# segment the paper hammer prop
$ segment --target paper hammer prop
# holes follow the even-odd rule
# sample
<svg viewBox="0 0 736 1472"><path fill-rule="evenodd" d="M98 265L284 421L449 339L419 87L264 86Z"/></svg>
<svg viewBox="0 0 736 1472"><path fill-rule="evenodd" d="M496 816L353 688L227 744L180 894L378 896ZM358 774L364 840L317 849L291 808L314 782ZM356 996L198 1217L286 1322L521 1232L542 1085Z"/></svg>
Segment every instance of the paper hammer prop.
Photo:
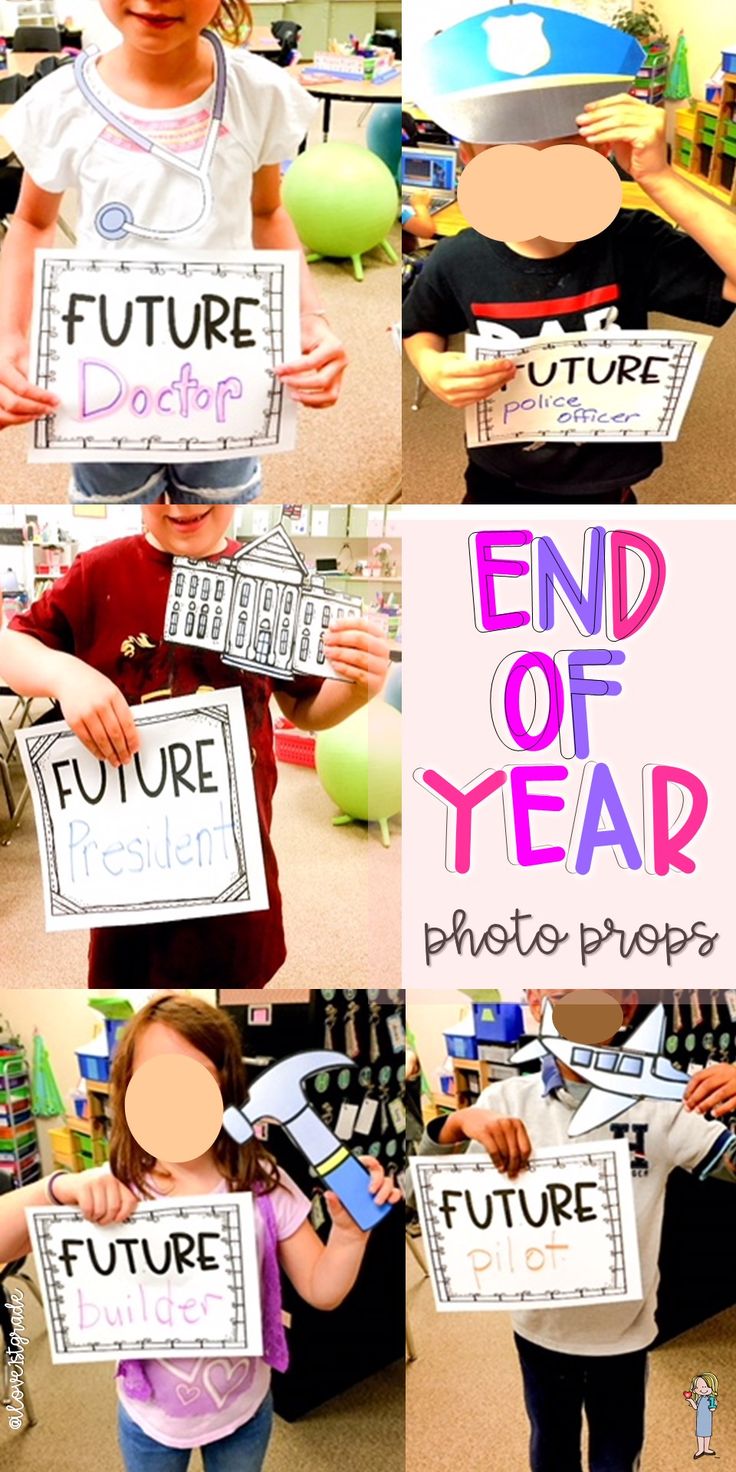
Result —
<svg viewBox="0 0 736 1472"><path fill-rule="evenodd" d="M239 1108L230 1105L223 1114L223 1128L237 1143L244 1144L253 1137L255 1124L263 1120L275 1121L283 1128L293 1143L312 1165L323 1184L333 1191L361 1229L368 1232L391 1210L390 1205L377 1206L369 1192L370 1173L316 1114L304 1093L304 1081L322 1071L339 1067L355 1067L355 1062L343 1054L324 1050L313 1050L292 1056L271 1066L252 1085L246 1102Z"/></svg>

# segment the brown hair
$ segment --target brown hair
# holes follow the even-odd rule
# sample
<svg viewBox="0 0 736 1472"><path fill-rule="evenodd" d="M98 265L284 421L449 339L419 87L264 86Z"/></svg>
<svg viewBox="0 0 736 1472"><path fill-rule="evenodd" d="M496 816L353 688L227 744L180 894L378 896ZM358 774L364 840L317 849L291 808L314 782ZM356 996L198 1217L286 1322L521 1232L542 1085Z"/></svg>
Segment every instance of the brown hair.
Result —
<svg viewBox="0 0 736 1472"><path fill-rule="evenodd" d="M134 1138L127 1124L124 1105L126 1091L133 1073L136 1041L150 1024L158 1021L175 1031L205 1055L216 1066L224 1106L242 1104L246 1091L246 1077L241 1055L241 1041L234 1022L228 1013L199 998L180 993L161 995L151 1000L137 1012L121 1033L112 1063L110 1096L112 1117L110 1144L110 1164L113 1175L132 1189L145 1196L152 1195L145 1183L156 1163ZM215 1141L212 1154L230 1190L251 1190L255 1187L268 1193L279 1184L277 1168L273 1158L255 1138L241 1146L222 1129Z"/></svg>
<svg viewBox="0 0 736 1472"><path fill-rule="evenodd" d="M210 24L210 28L217 32L223 40L232 45L243 44L243 31L251 32L253 26L253 14L249 4L244 0L220 0L219 7Z"/></svg>

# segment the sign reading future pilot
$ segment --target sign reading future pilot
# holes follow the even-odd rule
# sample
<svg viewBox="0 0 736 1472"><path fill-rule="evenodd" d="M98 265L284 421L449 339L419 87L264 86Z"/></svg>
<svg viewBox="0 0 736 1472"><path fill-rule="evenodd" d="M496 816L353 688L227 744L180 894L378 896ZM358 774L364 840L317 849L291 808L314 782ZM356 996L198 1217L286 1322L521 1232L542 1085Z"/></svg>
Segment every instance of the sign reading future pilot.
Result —
<svg viewBox="0 0 736 1472"><path fill-rule="evenodd" d="M584 1148L567 1145L536 1150L528 1168L512 1180L500 1173L484 1153L460 1157L418 1158L410 1164L437 1310L526 1309L612 1303L641 1299L641 1279L628 1146L625 1141L592 1142Z"/></svg>
<svg viewBox="0 0 736 1472"><path fill-rule="evenodd" d="M137 1358L226 1357L260 1355L263 1349L253 1199L248 1192L222 1197L187 1197L155 1203L141 1202L127 1222L102 1228L85 1220L76 1208L30 1207L27 1216L43 1297L53 1363L107 1360L133 1355Z"/></svg>
<svg viewBox="0 0 736 1472"><path fill-rule="evenodd" d="M226 690L135 707L132 712L140 738L140 750L129 764L116 768L92 756L63 721L19 733L22 757L33 799L40 848L47 928L54 930L146 923L269 908L248 738L240 690Z"/></svg>
<svg viewBox="0 0 736 1472"><path fill-rule="evenodd" d="M297 252L201 253L182 261L86 257L59 250L37 253L30 362L32 379L61 397L59 410L32 425L30 460L152 462L208 461L293 449L295 442L296 406L272 369L300 355Z"/></svg>
<svg viewBox="0 0 736 1472"><path fill-rule="evenodd" d="M468 355L479 361L510 360L516 365L516 374L509 384L466 411L466 429L469 446L530 440L558 442L607 441L676 441L711 339L705 335L649 331L570 335L499 342L481 335L466 337Z"/></svg>

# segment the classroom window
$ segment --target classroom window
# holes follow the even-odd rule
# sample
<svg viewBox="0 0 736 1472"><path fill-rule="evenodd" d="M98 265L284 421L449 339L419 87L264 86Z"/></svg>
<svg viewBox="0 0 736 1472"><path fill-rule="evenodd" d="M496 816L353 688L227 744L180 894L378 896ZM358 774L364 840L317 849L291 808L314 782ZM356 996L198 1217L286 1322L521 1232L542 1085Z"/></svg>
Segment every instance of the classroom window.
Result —
<svg viewBox="0 0 736 1472"><path fill-rule="evenodd" d="M602 1053L598 1056L595 1067L612 1073L615 1070L617 1061L619 1057L618 1053L613 1052L609 1053Z"/></svg>
<svg viewBox="0 0 736 1472"><path fill-rule="evenodd" d="M617 1071L621 1073L637 1077L641 1076L643 1069L643 1059L626 1053L622 1053L620 1059Z"/></svg>

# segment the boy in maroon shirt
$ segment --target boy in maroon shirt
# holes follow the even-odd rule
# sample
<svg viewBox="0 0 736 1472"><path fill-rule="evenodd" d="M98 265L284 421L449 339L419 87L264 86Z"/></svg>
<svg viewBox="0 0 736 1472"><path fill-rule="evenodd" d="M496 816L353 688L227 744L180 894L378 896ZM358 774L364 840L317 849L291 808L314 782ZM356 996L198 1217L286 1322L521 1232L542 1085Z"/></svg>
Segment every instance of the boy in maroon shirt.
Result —
<svg viewBox="0 0 736 1472"><path fill-rule="evenodd" d="M164 616L174 555L215 560L240 546L225 535L234 508L152 505L141 509L146 533L111 542L77 557L69 572L0 635L0 675L20 695L49 697L59 704L65 720L92 754L117 766L130 762L140 746L130 705L240 685L246 713L269 899L268 911L92 930L89 943L89 986L214 985L265 986L283 964L286 954L276 858L270 840L272 801L277 779L269 701L272 692L286 717L303 730L321 730L338 723L381 691L388 667L388 643L368 619L345 619L325 633L325 652L333 670L353 683L302 676L283 682L226 666L217 653L165 642Z"/></svg>

